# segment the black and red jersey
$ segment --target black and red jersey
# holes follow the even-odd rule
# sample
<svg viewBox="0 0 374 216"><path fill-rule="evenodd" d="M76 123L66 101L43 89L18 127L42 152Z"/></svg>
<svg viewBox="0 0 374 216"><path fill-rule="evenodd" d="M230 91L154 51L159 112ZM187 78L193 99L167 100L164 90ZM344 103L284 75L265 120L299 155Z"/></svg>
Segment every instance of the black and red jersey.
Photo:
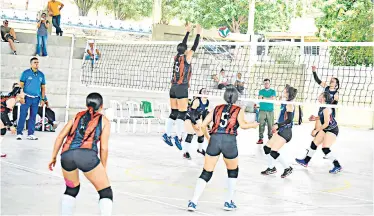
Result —
<svg viewBox="0 0 374 216"><path fill-rule="evenodd" d="M226 134L237 135L237 130L239 126L239 123L237 119L239 113L241 108L240 107L232 104L229 111L229 105L225 104L221 104L223 105L216 106L214 110L213 117L213 126L210 132L212 134Z"/></svg>
<svg viewBox="0 0 374 216"><path fill-rule="evenodd" d="M176 84L178 85L185 84L189 84L189 83L191 76L191 64L188 63L186 59L186 55L182 54L183 55L178 55L174 57L173 75L171 80L172 84Z"/></svg>

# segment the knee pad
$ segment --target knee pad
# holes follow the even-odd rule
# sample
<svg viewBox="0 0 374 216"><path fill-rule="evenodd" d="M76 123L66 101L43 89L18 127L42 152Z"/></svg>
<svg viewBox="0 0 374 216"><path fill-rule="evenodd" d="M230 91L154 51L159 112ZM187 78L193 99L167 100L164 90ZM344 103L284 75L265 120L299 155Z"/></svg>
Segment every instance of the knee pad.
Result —
<svg viewBox="0 0 374 216"><path fill-rule="evenodd" d="M177 119L178 113L178 109L173 109L172 108L171 113L169 116L170 119L175 120Z"/></svg>
<svg viewBox="0 0 374 216"><path fill-rule="evenodd" d="M188 134L185 140L185 142L190 143L191 143L194 135L192 134Z"/></svg>
<svg viewBox="0 0 374 216"><path fill-rule="evenodd" d="M323 153L326 155L330 153L331 152L330 148L322 148Z"/></svg>
<svg viewBox="0 0 374 216"><path fill-rule="evenodd" d="M100 196L100 199L104 199L105 198L109 199L113 201L113 193L111 188L110 186L106 188L99 191L98 192Z"/></svg>
<svg viewBox="0 0 374 216"><path fill-rule="evenodd" d="M1 135L4 136L5 135L7 131L6 128L2 128L1 131Z"/></svg>
<svg viewBox="0 0 374 216"><path fill-rule="evenodd" d="M232 170L227 169L228 177L229 178L237 178L238 176L239 168L237 167L236 169Z"/></svg>
<svg viewBox="0 0 374 216"><path fill-rule="evenodd" d="M80 185L77 186L73 188L66 186L66 189L64 194L71 196L75 198L78 194L80 189Z"/></svg>
<svg viewBox="0 0 374 216"><path fill-rule="evenodd" d="M200 178L206 181L207 182L209 182L212 176L213 172L209 172L204 169L203 170L203 171L200 176L199 178Z"/></svg>
<svg viewBox="0 0 374 216"><path fill-rule="evenodd" d="M271 148L269 148L269 147L265 145L263 148L266 155L270 154L271 150Z"/></svg>
<svg viewBox="0 0 374 216"><path fill-rule="evenodd" d="M317 148L317 147L314 142L313 140L310 147L312 150L316 150Z"/></svg>
<svg viewBox="0 0 374 216"><path fill-rule="evenodd" d="M276 151L271 151L270 154L275 160L279 157L280 154Z"/></svg>
<svg viewBox="0 0 374 216"><path fill-rule="evenodd" d="M187 111L179 111L178 114L177 119L179 119L183 121L185 121L186 117Z"/></svg>
<svg viewBox="0 0 374 216"><path fill-rule="evenodd" d="M204 135L202 136L198 136L198 143L203 143L204 141Z"/></svg>

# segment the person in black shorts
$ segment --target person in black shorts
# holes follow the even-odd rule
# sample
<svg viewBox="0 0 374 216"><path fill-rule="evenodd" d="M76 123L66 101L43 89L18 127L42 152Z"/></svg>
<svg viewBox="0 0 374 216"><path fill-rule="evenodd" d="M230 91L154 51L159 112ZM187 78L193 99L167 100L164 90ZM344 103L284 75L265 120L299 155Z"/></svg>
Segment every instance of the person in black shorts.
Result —
<svg viewBox="0 0 374 216"><path fill-rule="evenodd" d="M183 144L183 157L190 160L191 158L189 151L192 140L195 133L198 137L198 142L199 146L198 147L197 152L205 156L205 150L203 149L204 135L200 128L201 123L209 112L209 101L207 97L195 97L191 103L188 109L185 122L185 128L187 135ZM200 95L207 95L207 90L203 87L199 92Z"/></svg>
<svg viewBox="0 0 374 216"><path fill-rule="evenodd" d="M322 150L325 155L324 159L328 159L332 162L334 166L328 173L336 174L342 170L341 166L337 159L333 156L330 149L333 143L335 143L337 137L339 133L339 130L337 122L332 114L332 109L325 107L320 107L318 114L318 118L313 116L316 121L315 127L311 134L314 138L309 149L307 149L307 153L304 159L296 159L296 162L305 167L307 167L318 146L322 143ZM328 92L323 92L318 99L321 104L330 104L333 100Z"/></svg>
<svg viewBox="0 0 374 216"><path fill-rule="evenodd" d="M19 86L15 86L11 92L5 95L0 95L1 100L0 107L1 114L0 112L1 117L0 126L0 143L2 143L3 138L8 130L10 130L12 134L16 134L16 129L10 120L8 115L12 110L17 102L25 103L24 102L24 94ZM3 153L0 153L1 158L2 157L6 157L7 155Z"/></svg>
<svg viewBox="0 0 374 216"><path fill-rule="evenodd" d="M312 66L312 70L314 79L320 86L324 88L324 91L328 93L332 99L331 104L338 105L339 95L338 91L340 87L340 82L338 78L334 77L331 78L328 86L326 82L322 82L319 78L316 72L316 67L314 66ZM336 108L332 108L332 114L335 119L336 114L335 109ZM313 121L316 120L312 118L312 116L311 115L310 120Z"/></svg>
<svg viewBox="0 0 374 216"><path fill-rule="evenodd" d="M284 144L288 143L292 138L292 133L293 121L295 110L295 106L291 104L281 104L281 109L278 121L273 127L272 130L274 134L267 144L263 147L265 154L268 159L268 168L260 173L263 175L268 175L273 174L277 172L275 165L277 159L282 165L285 169L283 174L281 176L283 179L292 173L293 169L292 167L288 165L284 158L278 151L282 148ZM283 99L289 102L293 101L296 97L297 93L297 89L294 88L288 85L287 85L283 92Z"/></svg>
<svg viewBox="0 0 374 216"><path fill-rule="evenodd" d="M188 105L188 90L192 71L191 60L192 62L192 57L198 46L200 38L201 30L201 26L197 24L197 35L193 46L191 50L187 50L187 40L191 29L188 24L186 28L187 32L182 42L183 43L178 44L177 49L178 54L174 58L173 74L172 75L170 93L170 99L171 113L166 123L166 132L163 136L164 142L170 146L174 146L171 140L172 127L175 120L176 122L176 136L173 138L176 146L180 150L182 150L181 140L184 127L184 123L186 116Z"/></svg>
<svg viewBox="0 0 374 216"><path fill-rule="evenodd" d="M228 86L225 91L224 96L224 100L228 103L216 106L213 112L210 112L202 124L201 128L205 136L209 142L206 152L204 167L202 172L197 182L193 197L189 202L188 207L188 211L195 211L197 204L199 198L202 194L206 185L212 177L214 169L221 153L223 154L225 164L226 164L228 176L228 193L224 205L224 210L233 210L237 208L233 200L239 169L238 168L238 152L236 136L238 127L243 129L256 128L259 124L256 122L250 123L246 121L244 111L233 103L237 102L239 93L234 86ZM209 135L207 129L207 125L213 121L213 125Z"/></svg>
<svg viewBox="0 0 374 216"><path fill-rule="evenodd" d="M100 195L99 204L101 215L111 215L112 210L113 194L106 171L108 152L108 142L110 131L110 123L108 119L100 113L103 107L103 97L98 93L90 93L86 99L87 110L82 111L77 114L74 119L69 121L62 130L56 139L49 168L52 172L56 162L56 157L62 145L61 156L61 166L66 185L66 189L62 199L62 215L72 215L74 210L75 203L75 199L79 192L80 188L79 174L78 169L82 171L86 177L94 186ZM97 145L100 141L100 160L97 154L99 150Z"/></svg>

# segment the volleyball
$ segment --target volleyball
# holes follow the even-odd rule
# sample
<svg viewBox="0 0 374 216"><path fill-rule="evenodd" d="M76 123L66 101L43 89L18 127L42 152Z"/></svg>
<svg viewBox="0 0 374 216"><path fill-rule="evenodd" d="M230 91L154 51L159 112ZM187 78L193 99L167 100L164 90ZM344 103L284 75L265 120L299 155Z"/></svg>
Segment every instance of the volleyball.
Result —
<svg viewBox="0 0 374 216"><path fill-rule="evenodd" d="M219 35L223 38L226 38L230 33L229 27L228 29L226 26L224 27L219 28L218 33L219 31Z"/></svg>

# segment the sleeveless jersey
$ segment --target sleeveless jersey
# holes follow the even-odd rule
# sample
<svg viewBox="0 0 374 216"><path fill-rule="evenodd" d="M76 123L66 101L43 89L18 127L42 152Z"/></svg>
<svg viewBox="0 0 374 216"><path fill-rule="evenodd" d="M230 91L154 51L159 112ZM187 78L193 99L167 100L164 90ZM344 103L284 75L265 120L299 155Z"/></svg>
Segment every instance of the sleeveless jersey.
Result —
<svg viewBox="0 0 374 216"><path fill-rule="evenodd" d="M283 122L288 119L287 108L287 104L281 104L280 110L281 108L280 114L278 119L278 123ZM294 109L292 118L291 123L284 125L280 128L278 130L280 131L286 128L292 128L293 124L293 120L295 112L295 109Z"/></svg>
<svg viewBox="0 0 374 216"><path fill-rule="evenodd" d="M201 99L202 98L195 98L191 103L189 107L189 112L191 112L192 108L192 106L195 100L199 100L199 105L196 109L197 114L198 112L198 117L200 118L202 114L208 110L209 106L209 100L207 100L206 104L203 103Z"/></svg>
<svg viewBox="0 0 374 216"><path fill-rule="evenodd" d="M331 130L337 127L337 122L331 112L329 119L329 123L328 127L323 130ZM318 110L318 115L320 119L321 124L323 125L324 123L324 114L323 112L325 108L326 110L326 107L320 107L319 112Z"/></svg>
<svg viewBox="0 0 374 216"><path fill-rule="evenodd" d="M223 105L216 106L214 110L213 117L213 126L210 132L212 134L226 134L237 135L237 130L239 126L239 123L237 119L239 113L241 108L239 106L233 105L232 105L230 110L228 110L228 105L226 104L221 104Z"/></svg>
<svg viewBox="0 0 374 216"><path fill-rule="evenodd" d="M98 152L97 142L98 144L102 131L102 114L98 113L94 113L92 120L91 115L88 111L82 111L77 114L75 118L74 123L64 144L62 149L61 154L68 150L76 149L80 148L91 149ZM88 117L89 120L86 126L83 124Z"/></svg>
<svg viewBox="0 0 374 216"><path fill-rule="evenodd" d="M334 99L334 97L337 92L338 94L338 91L337 90L333 91L331 91L329 87L328 85L325 89L325 92L329 93L330 96L333 101ZM332 108L332 114L334 118L335 116L335 108Z"/></svg>
<svg viewBox="0 0 374 216"><path fill-rule="evenodd" d="M1 100L0 107L1 113L9 114L8 113L12 110L8 108L6 103L8 99L12 98L11 97L6 95L1 95Z"/></svg>
<svg viewBox="0 0 374 216"><path fill-rule="evenodd" d="M191 76L191 64L188 63L186 59L186 55L182 54L183 55L178 55L174 57L174 64L173 69L172 84L175 85L188 84L190 80Z"/></svg>

